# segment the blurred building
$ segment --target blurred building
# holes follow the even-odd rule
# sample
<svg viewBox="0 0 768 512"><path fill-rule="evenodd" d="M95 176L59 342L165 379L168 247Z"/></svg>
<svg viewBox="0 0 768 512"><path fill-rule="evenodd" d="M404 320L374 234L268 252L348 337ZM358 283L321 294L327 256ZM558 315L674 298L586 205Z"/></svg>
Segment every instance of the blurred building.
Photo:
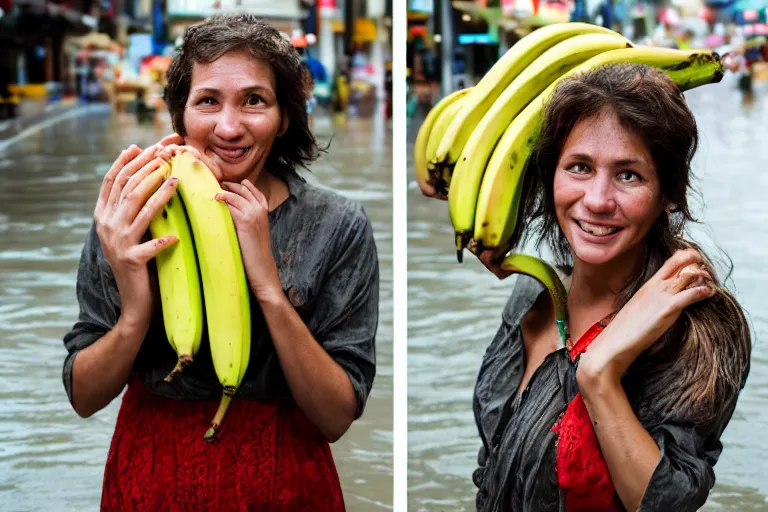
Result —
<svg viewBox="0 0 768 512"><path fill-rule="evenodd" d="M72 49L68 49L67 41L71 38L81 36L99 28L103 7L99 2L89 0L0 0L0 96L7 96L9 86L27 86L27 94L41 97L46 95L46 83L73 83L72 68L69 64L72 56Z"/></svg>

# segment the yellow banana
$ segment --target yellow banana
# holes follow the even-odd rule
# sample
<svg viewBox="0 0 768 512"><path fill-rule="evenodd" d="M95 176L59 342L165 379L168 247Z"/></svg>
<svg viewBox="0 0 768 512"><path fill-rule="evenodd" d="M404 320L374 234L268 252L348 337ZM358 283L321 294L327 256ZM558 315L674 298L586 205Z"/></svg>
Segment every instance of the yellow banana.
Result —
<svg viewBox="0 0 768 512"><path fill-rule="evenodd" d="M505 53L472 89L463 102L463 106L450 125L431 163L446 169L449 176L463 148L475 127L501 93L521 71L527 67L545 51L560 42L576 35L592 33L618 34L612 30L588 23L569 22L549 25L538 29L522 38ZM439 188L447 189L447 184L440 184Z"/></svg>
<svg viewBox="0 0 768 512"><path fill-rule="evenodd" d="M459 99L465 96L472 88L468 88L451 93L439 101L428 113L418 131L414 146L414 159L417 181L423 194L429 197L444 199L435 189L428 167L429 160L436 150L440 137L434 136L433 131L439 117L448 109L452 108L455 116L456 105L460 105ZM447 127L447 123L443 122L440 130L442 135ZM430 153L430 146L434 147Z"/></svg>
<svg viewBox="0 0 768 512"><path fill-rule="evenodd" d="M708 50L679 50L651 47L612 50L601 54L572 69L554 82L522 111L506 129L493 152L484 173L477 201L473 238L477 245L477 255L488 249L496 255L502 250L509 250L516 243L510 239L515 231L525 168L529 156L537 140L541 129L543 108L559 83L567 77L605 65L620 63L642 64L655 67L667 73L682 91L710 83L719 82L723 75L723 68L718 55Z"/></svg>
<svg viewBox="0 0 768 512"><path fill-rule="evenodd" d="M203 309L197 262L194 243L182 202L177 191L163 209L151 222L149 228L153 239L171 235L177 238L178 242L160 252L156 258L159 285L164 324L168 340L178 355L178 361L175 367L165 379L168 383L192 362L200 346L203 328ZM171 168L166 162L157 171L166 177L170 176Z"/></svg>
<svg viewBox="0 0 768 512"><path fill-rule="evenodd" d="M474 129L463 149L451 176L448 198L450 216L456 235L457 254L460 262L463 249L472 236L478 192L488 159L505 129L521 110L553 81L576 66L603 52L633 46L627 39L617 34L596 33L575 36L558 43L546 51L519 74L501 94Z"/></svg>
<svg viewBox="0 0 768 512"><path fill-rule="evenodd" d="M547 288L553 303L555 310L556 321L559 333L564 346L568 346L569 334L567 319L567 292L556 270L546 262L538 258L524 254L514 253L507 256L501 264L501 269L509 272L525 274L535 278Z"/></svg>
<svg viewBox="0 0 768 512"><path fill-rule="evenodd" d="M205 439L212 439L219 429L232 399L242 380L250 358L251 322L249 291L238 240L231 215L226 204L215 200L215 194L223 192L216 178L206 165L189 152L180 152L171 158L171 175L179 178L178 191L184 203L197 250L202 285L211 355L216 375L223 387L222 400L210 427L205 434Z"/></svg>

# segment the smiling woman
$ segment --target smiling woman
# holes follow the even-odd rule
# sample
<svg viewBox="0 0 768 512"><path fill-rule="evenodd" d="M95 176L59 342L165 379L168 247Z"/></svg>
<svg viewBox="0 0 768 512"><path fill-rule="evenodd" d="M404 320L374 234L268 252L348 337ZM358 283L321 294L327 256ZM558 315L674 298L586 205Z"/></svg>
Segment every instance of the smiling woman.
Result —
<svg viewBox="0 0 768 512"><path fill-rule="evenodd" d="M566 275L568 320L573 339L562 347L555 322L555 312L546 289L530 277L519 275L502 317L502 323L485 354L475 387L474 414L483 444L473 479L478 488L476 500L478 511L694 511L703 505L714 483L714 466L723 448L719 440L732 415L749 370L750 334L743 310L720 280L706 255L682 236L686 221L691 220L686 197L698 135L695 120L678 88L663 72L642 65L606 66L562 81L548 103L541 137L529 163L517 236L548 242ZM493 261L485 260L486 266L499 273Z"/></svg>
<svg viewBox="0 0 768 512"><path fill-rule="evenodd" d="M78 272L79 320L63 339L69 354L64 363L64 385L73 408L83 417L92 415L118 396L127 383L105 469L102 499L103 510L345 510L341 487L329 444L339 439L363 412L376 374L375 341L378 319L379 266L371 225L362 206L333 192L310 185L297 172L318 157L319 149L307 122L308 78L297 51L272 27L254 16L238 15L218 16L190 28L170 67L165 97L176 133L143 150L133 145L122 153L104 178ZM148 225L174 194L178 181L171 177L162 184L147 177L178 152L191 152L207 164L224 189L215 198L227 205L234 221L249 287L252 320L250 362L219 438L210 444L201 435L217 407L220 390L205 335L193 363L169 383L164 380L177 361L164 329L153 257L177 241L173 236L148 240Z"/></svg>

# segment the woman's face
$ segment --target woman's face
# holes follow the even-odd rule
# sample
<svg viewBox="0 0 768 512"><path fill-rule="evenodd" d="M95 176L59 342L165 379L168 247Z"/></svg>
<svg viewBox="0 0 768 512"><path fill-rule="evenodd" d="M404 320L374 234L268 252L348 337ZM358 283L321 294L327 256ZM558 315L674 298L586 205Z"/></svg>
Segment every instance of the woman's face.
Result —
<svg viewBox="0 0 768 512"><path fill-rule="evenodd" d="M621 257L633 262L650 228L663 210L661 191L653 160L642 140L622 126L614 112L606 111L598 115L578 122L570 132L560 156L554 178L554 201L558 222L578 261L596 265L618 262Z"/></svg>
<svg viewBox="0 0 768 512"><path fill-rule="evenodd" d="M220 181L240 182L247 177L256 178L261 171L276 137L285 133L288 127L287 117L283 115L277 102L275 78L270 65L243 52L231 52L208 64L195 64L193 69L190 91L184 113L185 143L211 158L218 168L213 170Z"/></svg>

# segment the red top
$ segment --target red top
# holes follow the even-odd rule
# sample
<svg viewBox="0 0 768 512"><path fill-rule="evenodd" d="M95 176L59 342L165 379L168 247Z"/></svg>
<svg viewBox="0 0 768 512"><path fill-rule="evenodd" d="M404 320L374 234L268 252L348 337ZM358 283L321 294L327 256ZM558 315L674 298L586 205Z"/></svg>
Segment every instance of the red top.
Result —
<svg viewBox="0 0 768 512"><path fill-rule="evenodd" d="M556 465L559 487L565 491L567 512L622 512L624 509L617 497L589 415L580 393L577 393L566 409L558 423L553 427L553 431L558 434ZM585 352L590 344L604 329L611 317L594 324L572 347L569 352L572 363L581 354Z"/></svg>

